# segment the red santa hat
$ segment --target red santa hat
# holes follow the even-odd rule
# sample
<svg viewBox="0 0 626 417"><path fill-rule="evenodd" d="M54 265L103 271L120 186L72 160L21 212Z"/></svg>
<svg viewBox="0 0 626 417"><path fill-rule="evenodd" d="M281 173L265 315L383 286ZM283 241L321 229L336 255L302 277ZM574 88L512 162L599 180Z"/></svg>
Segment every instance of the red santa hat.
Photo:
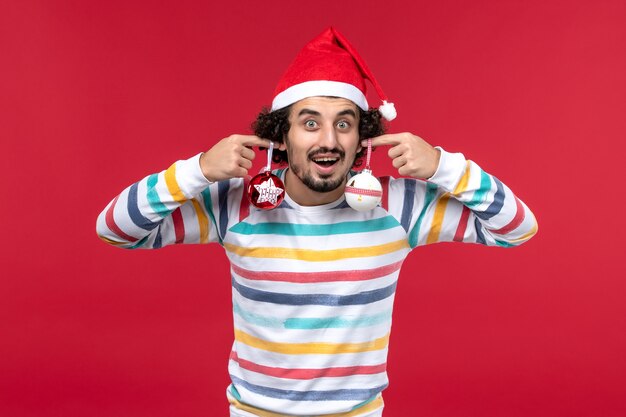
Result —
<svg viewBox="0 0 626 417"><path fill-rule="evenodd" d="M315 96L331 96L349 99L363 110L368 110L369 106L366 97L366 89L365 80L368 79L374 87L383 103L378 109L382 116L387 120L392 121L396 116L396 111L393 103L387 102L387 97L364 61L345 37L331 26L303 48L281 78L275 91L271 111L277 110L288 106L302 99Z"/></svg>

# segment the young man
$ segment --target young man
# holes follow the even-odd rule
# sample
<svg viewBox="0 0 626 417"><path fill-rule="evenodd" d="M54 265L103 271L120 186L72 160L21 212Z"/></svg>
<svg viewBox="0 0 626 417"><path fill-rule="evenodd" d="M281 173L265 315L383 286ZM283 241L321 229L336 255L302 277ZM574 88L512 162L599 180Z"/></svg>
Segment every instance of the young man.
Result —
<svg viewBox="0 0 626 417"><path fill-rule="evenodd" d="M98 234L107 242L125 248L159 248L169 244L219 242L230 259L235 335L229 366L232 383L227 390L231 416L280 416L291 415L382 416L382 392L387 385L386 361L394 294L401 264L412 248L446 240L508 247L524 243L538 230L532 212L502 183L462 156L436 148L411 133L384 134L379 114L391 121L396 113L364 63L343 36L330 27L302 50L277 87L271 111L261 113L255 124L255 135L232 135L201 154L133 184L112 201L98 217ZM403 179L381 178L383 194L380 204L370 210L355 210L346 203L344 193L356 159L364 154L369 138L373 147L389 145L389 157ZM271 139L275 144L274 160L286 162L287 168L273 172L284 182L284 200L273 210L260 210L248 201L248 176L255 154L253 147L269 148ZM369 110L364 93L364 78L370 79L384 103L378 110Z"/></svg>

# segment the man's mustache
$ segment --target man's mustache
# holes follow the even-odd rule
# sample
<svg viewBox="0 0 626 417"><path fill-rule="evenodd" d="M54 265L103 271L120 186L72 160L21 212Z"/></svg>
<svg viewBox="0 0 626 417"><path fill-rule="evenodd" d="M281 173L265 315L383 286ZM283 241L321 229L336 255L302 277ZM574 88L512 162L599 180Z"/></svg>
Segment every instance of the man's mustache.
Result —
<svg viewBox="0 0 626 417"><path fill-rule="evenodd" d="M308 158L311 160L317 156L317 155L326 154L333 154L337 155L341 158L339 159L344 159L345 157L345 152L342 150L335 148L327 148L323 147L311 152L308 154Z"/></svg>

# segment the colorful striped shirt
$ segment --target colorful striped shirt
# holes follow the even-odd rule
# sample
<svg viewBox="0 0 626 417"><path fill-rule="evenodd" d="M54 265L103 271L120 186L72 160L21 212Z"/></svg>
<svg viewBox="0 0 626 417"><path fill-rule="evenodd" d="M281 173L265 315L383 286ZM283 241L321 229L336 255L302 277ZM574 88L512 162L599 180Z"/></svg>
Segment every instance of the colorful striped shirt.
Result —
<svg viewBox="0 0 626 417"><path fill-rule="evenodd" d="M199 169L199 156L176 163L163 172L151 175L128 187L107 206L98 218L98 234L108 243L125 248L157 248L176 243L220 243L225 250L231 265L232 300L234 321L234 342L229 360L230 385L227 391L232 416L259 416L276 417L293 415L380 416L383 408L381 393L388 385L386 366L393 305L398 276L403 261L413 248L432 243L454 241L508 247L520 245L537 232L537 224L532 213L504 184L461 155L442 151L440 165L435 175L427 181L381 177L384 193L382 204L370 211L358 212L349 207L343 199L320 206L300 206L287 195L279 207L269 211L258 210L249 204L245 195L246 180L240 178L210 184ZM284 177L284 169L276 174Z"/></svg>

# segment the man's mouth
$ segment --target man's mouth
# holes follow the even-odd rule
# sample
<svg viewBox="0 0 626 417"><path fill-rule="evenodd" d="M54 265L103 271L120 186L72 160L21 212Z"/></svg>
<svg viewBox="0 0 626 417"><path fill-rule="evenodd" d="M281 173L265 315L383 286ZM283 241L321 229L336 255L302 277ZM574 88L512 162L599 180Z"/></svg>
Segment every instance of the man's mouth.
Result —
<svg viewBox="0 0 626 417"><path fill-rule="evenodd" d="M337 164L343 159L345 154L341 150L337 149L332 149L322 148L318 149L309 155L309 160L316 164L321 170L327 171L333 167Z"/></svg>
<svg viewBox="0 0 626 417"><path fill-rule="evenodd" d="M323 167L330 167L337 163L339 161L339 157L323 157L317 156L319 157L315 157L311 158L312 161L318 165L322 166Z"/></svg>

